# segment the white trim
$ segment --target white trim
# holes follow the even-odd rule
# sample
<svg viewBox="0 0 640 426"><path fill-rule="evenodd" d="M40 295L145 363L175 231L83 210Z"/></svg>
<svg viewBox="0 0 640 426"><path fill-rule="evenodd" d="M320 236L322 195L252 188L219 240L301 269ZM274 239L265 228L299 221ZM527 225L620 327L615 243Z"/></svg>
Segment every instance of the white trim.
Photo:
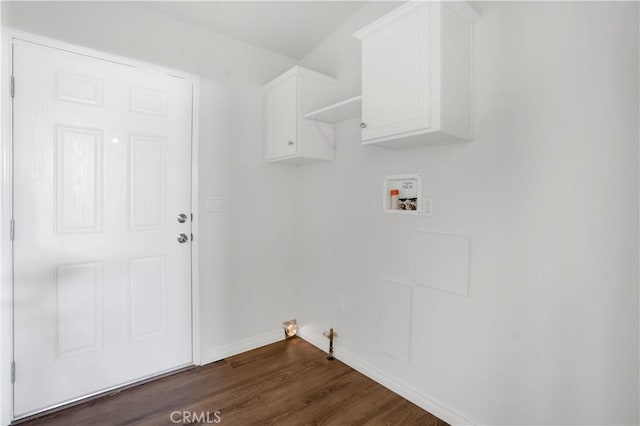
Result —
<svg viewBox="0 0 640 426"><path fill-rule="evenodd" d="M199 76L194 74L165 67L106 52L45 37L10 28L6 28L9 44L14 39L21 40L65 51L121 64L156 73L195 81L199 80Z"/></svg>
<svg viewBox="0 0 640 426"><path fill-rule="evenodd" d="M199 171L199 122L200 88L200 79L196 76L191 77L192 85L192 153L191 168L192 172L191 181L191 211L193 220L191 228L193 239L191 248L192 314L192 361L194 365L201 365L201 353L200 300L199 256L200 254L199 243Z"/></svg>
<svg viewBox="0 0 640 426"><path fill-rule="evenodd" d="M328 349L329 345L328 339L320 333L316 332L308 327L298 325L298 330L297 335L304 340L319 349L328 353Z"/></svg>
<svg viewBox="0 0 640 426"><path fill-rule="evenodd" d="M347 365L411 402L415 404L437 417L454 426L461 425L473 425L477 423L447 407L436 399L425 394L411 385L388 374L383 372L378 368L359 358L349 351L344 349L338 344L334 350L334 354L337 359ZM298 331L298 336L309 343L326 352L328 344L320 334L306 327L300 327Z"/></svg>
<svg viewBox="0 0 640 426"><path fill-rule="evenodd" d="M80 46L75 45L5 27L2 31L2 59L3 67L0 73L3 81L0 82L2 101L2 147L2 188L0 234L0 336L2 342L0 348L0 424L10 424L13 419L13 386L11 382L10 365L13 358L13 321L12 246L8 238L9 220L12 216L13 189L12 184L12 103L9 93L9 78L12 74L12 50L14 40L20 40L120 64L151 72L189 80L192 85L192 107L191 186L192 190L191 207L193 215L192 230L194 237L192 244L191 278L192 294L192 364L200 366L200 308L199 256L198 171L199 135L199 94L200 78L196 75Z"/></svg>
<svg viewBox="0 0 640 426"><path fill-rule="evenodd" d="M11 108L11 101L9 89L9 79L12 67L11 54L8 33L3 31L1 35L2 39L2 63L0 89L2 107L1 126L2 131L1 138L2 162L1 166L2 186L0 229L0 312L0 341L0 424L5 425L10 424L13 418L13 387L11 381L11 363L13 359L13 319L12 302L13 298L12 275L12 247L9 237L9 221L12 216L12 162L11 137L12 131Z"/></svg>
<svg viewBox="0 0 640 426"><path fill-rule="evenodd" d="M219 346L212 350L206 352L201 355L202 366L203 365L224 359L225 358L245 352L280 341L284 339L284 333L282 328L259 335L241 340L225 345Z"/></svg>

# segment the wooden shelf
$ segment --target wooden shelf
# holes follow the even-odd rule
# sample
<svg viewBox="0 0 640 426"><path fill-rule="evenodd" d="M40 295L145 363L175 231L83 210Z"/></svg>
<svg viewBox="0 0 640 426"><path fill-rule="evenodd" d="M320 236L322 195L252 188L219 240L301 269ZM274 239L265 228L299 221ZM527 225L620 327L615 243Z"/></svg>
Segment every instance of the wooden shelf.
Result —
<svg viewBox="0 0 640 426"><path fill-rule="evenodd" d="M361 96L356 96L346 100L330 105L308 113L303 116L306 120L307 119L328 123L334 123L361 116Z"/></svg>

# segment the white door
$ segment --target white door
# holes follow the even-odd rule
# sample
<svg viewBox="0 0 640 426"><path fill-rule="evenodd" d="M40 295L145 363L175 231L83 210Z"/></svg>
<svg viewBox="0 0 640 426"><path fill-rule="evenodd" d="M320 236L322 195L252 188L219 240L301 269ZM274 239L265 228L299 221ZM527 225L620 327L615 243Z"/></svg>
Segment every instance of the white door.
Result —
<svg viewBox="0 0 640 426"><path fill-rule="evenodd" d="M297 154L298 86L298 77L294 75L267 89L265 97L266 111L267 159L275 159Z"/></svg>
<svg viewBox="0 0 640 426"><path fill-rule="evenodd" d="M15 97L14 101L14 358L15 362L14 417L25 416L69 401L191 363L191 245L190 240L192 82L183 79L28 42L14 42ZM181 212L189 218L184 224L175 220ZM188 241L179 244L177 236L184 233Z"/></svg>
<svg viewBox="0 0 640 426"><path fill-rule="evenodd" d="M426 4L413 13L398 18L365 37L362 41L362 121L366 125L361 132L363 141L429 128L430 124L430 70L429 27L431 6Z"/></svg>

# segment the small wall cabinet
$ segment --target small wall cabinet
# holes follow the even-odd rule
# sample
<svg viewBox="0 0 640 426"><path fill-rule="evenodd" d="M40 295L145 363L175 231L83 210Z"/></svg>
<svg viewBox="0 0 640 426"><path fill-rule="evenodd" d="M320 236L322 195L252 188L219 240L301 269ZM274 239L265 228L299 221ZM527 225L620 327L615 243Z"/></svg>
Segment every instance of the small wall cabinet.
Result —
<svg viewBox="0 0 640 426"><path fill-rule="evenodd" d="M264 86L264 132L265 154L266 160L270 162L285 161L292 163L299 163L309 160L332 160L334 156L334 130L333 125L304 118L304 113L317 109L332 100L335 95L335 79L302 67L297 66L287 71Z"/></svg>
<svg viewBox="0 0 640 426"><path fill-rule="evenodd" d="M472 139L473 131L473 26L479 16L475 9L463 2L409 2L358 31L353 35L362 41L362 144L375 144L394 149L410 149L426 145L467 141Z"/></svg>

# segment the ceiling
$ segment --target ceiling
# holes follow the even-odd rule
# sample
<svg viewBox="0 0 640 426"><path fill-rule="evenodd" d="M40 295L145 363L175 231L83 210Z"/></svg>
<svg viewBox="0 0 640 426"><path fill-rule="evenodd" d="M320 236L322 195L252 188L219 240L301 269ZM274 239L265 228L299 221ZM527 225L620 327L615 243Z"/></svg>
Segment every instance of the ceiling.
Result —
<svg viewBox="0 0 640 426"><path fill-rule="evenodd" d="M302 58L357 11L365 3L361 1L189 1L153 1L139 3L144 6L186 22L220 33L241 41L296 59Z"/></svg>

